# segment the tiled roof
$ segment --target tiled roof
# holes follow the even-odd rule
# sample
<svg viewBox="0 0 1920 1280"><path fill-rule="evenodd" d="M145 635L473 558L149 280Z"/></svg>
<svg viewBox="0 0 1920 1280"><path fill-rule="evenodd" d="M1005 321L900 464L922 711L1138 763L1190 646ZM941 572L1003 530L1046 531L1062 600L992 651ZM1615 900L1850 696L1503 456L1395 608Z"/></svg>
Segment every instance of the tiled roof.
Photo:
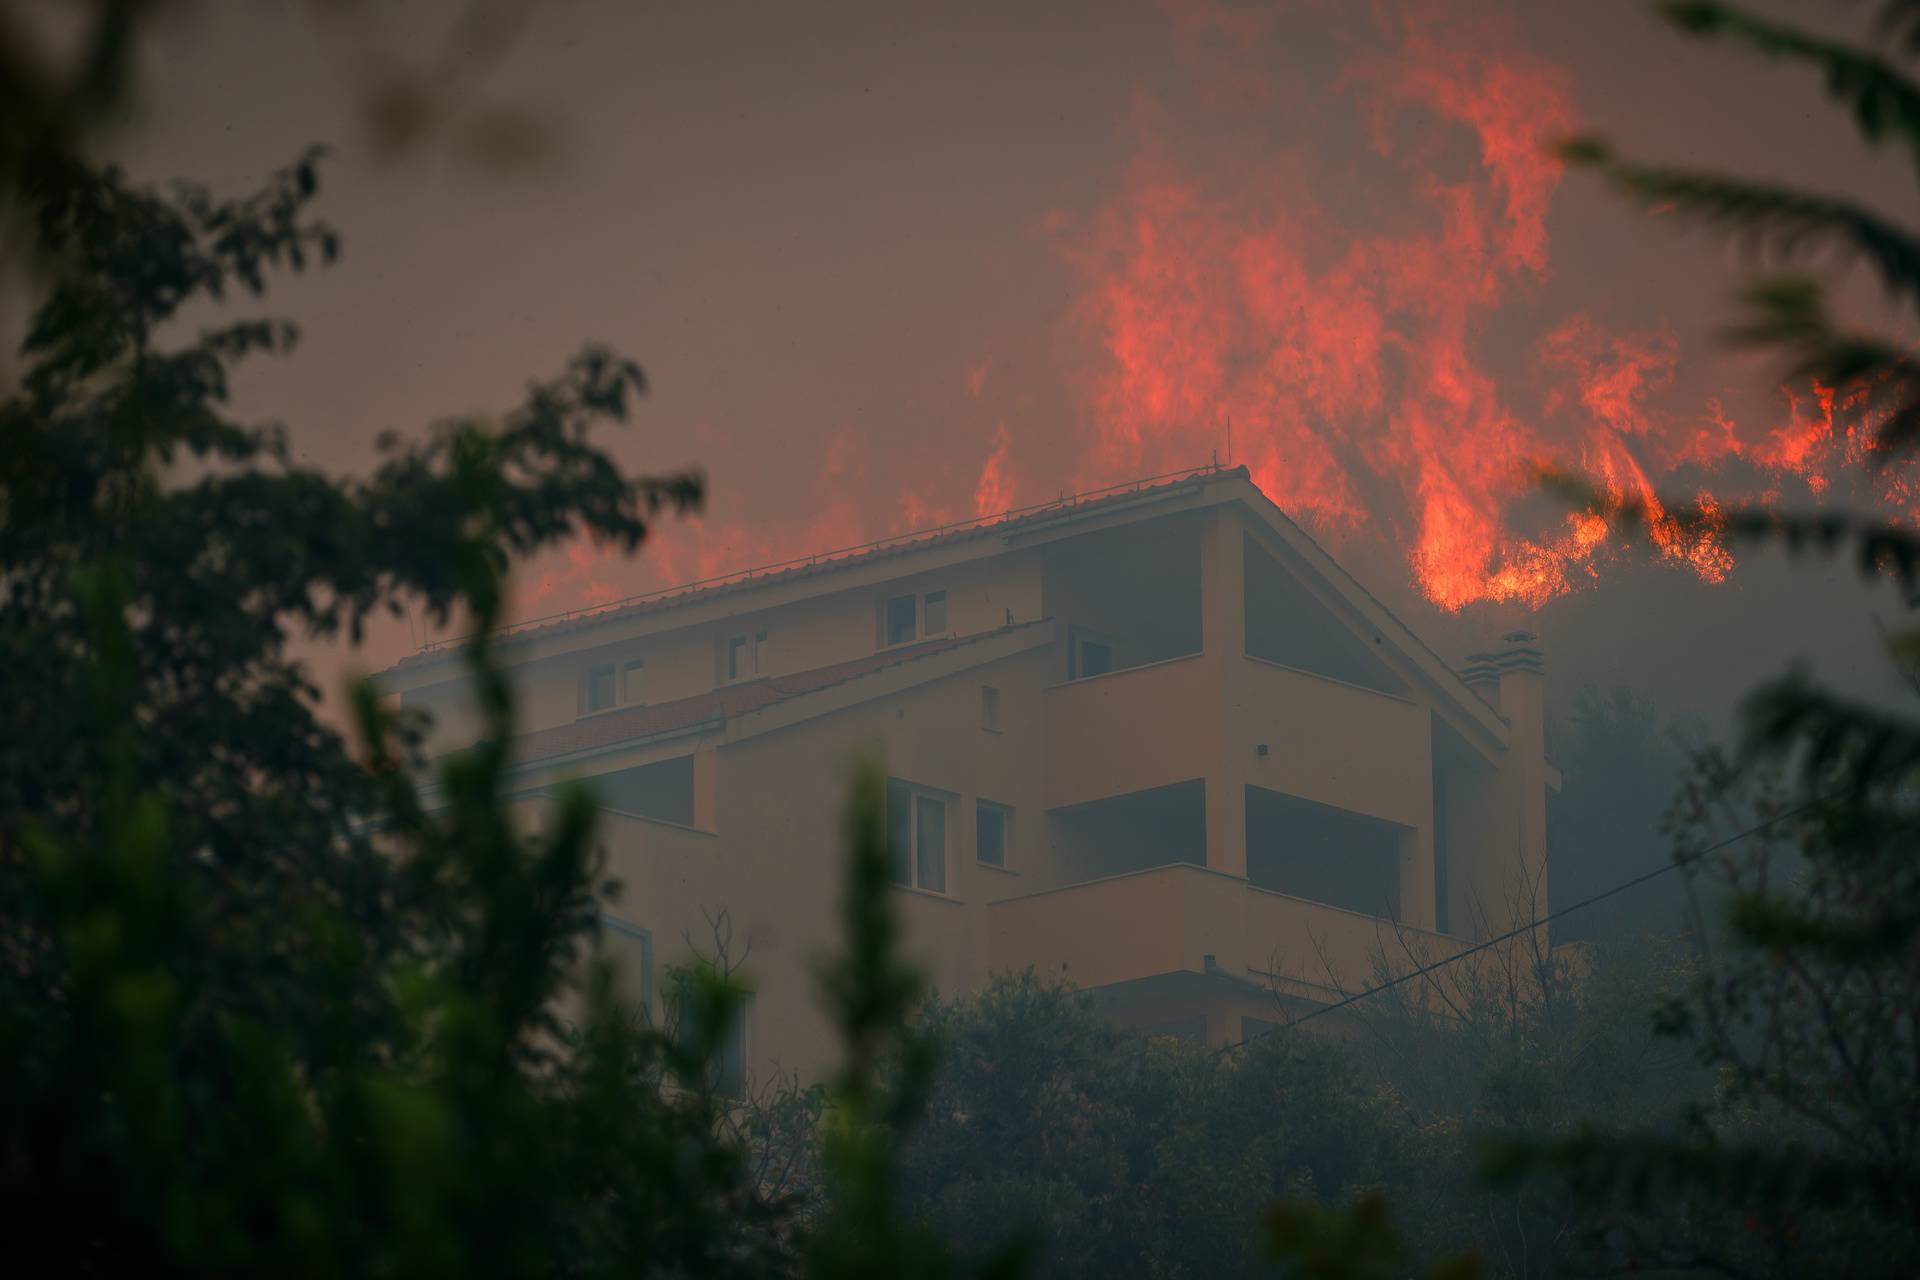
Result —
<svg viewBox="0 0 1920 1280"><path fill-rule="evenodd" d="M627 708L591 715L561 726L524 735L515 740L515 757L523 763L559 757L720 721L934 655L1041 624L1030 621L969 636L930 641L883 650L870 655L793 674L721 686L707 693L662 703Z"/></svg>
<svg viewBox="0 0 1920 1280"><path fill-rule="evenodd" d="M1225 479L1249 477L1246 467L1207 468L1139 481L1120 487L1065 497L1058 501L918 533L905 534L861 547L829 552L784 564L747 570L549 618L533 619L503 629L496 637L496 644L510 644L674 608L698 601L870 564L881 560L989 536L1003 536L1031 526L1065 518L1077 518L1148 495L1162 495ZM394 670L452 657L458 648L457 639L431 644L395 663Z"/></svg>

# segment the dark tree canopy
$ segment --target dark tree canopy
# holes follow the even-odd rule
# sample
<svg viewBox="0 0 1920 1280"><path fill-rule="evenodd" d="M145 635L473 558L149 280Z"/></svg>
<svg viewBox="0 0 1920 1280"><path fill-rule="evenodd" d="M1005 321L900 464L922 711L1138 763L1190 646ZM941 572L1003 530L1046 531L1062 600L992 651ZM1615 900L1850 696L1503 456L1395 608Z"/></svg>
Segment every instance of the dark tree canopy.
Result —
<svg viewBox="0 0 1920 1280"><path fill-rule="evenodd" d="M0 695L10 710L0 740L0 1192L20 1257L55 1257L82 1274L491 1275L971 1275L959 1252L891 1210L896 1139L923 1096L931 1048L902 1027L918 991L889 914L878 776L855 779L845 956L827 984L850 1060L828 1100L841 1125L819 1159L818 1224L789 1190L771 1183L712 1068L740 989L699 965L674 976L677 1017L657 1028L615 992L608 964L591 960L603 892L590 795L563 788L535 821L515 811L506 786L514 707L490 643L514 562L581 535L636 549L657 517L699 507L700 476L626 476L599 447L596 433L624 422L646 383L634 363L591 347L499 421L448 420L415 444L389 440L367 478L331 477L293 463L280 429L231 419L227 386L241 360L289 354L296 335L285 321L245 317L181 337L191 321L262 294L272 273L331 261L337 238L307 217L317 160L308 155L256 195L230 201L184 185L165 197L77 162L39 163L29 184L44 284L22 352L26 369L0 417ZM435 766L429 803L417 724L363 686L352 690L353 743L324 719L291 643L304 637L356 640L368 618L403 604L475 627L466 652L485 727L477 745ZM986 1260L992 1275L1017 1271L1017 1251Z"/></svg>
<svg viewBox="0 0 1920 1280"><path fill-rule="evenodd" d="M1855 704L1797 670L1748 696L1738 750L1702 754L1676 809L1681 872L1722 909L1721 929L1704 947L1697 982L1660 1010L1660 1026L1717 1074L1716 1106L1695 1112L1684 1135L1583 1133L1556 1143L1510 1142L1493 1153L1493 1171L1505 1178L1545 1169L1589 1201L1654 1212L1654 1220L1617 1221L1592 1239L1597 1258L1616 1266L1690 1266L1737 1274L1912 1274L1920 1244L1920 865L1919 722L1912 707ZM1864 266L1903 309L1920 302L1920 242L1903 222L1845 198L1722 173L1672 170L1620 160L1606 144L1585 138L1567 145L1567 159L1593 168L1635 203L1660 206L1736 238L1775 269L1748 284L1732 341L1777 352L1791 380L1824 385L1870 444L1870 467L1911 467L1920 444L1920 375L1907 342L1848 330L1833 315L1811 265ZM1920 51L1920 7L1907 0L1880 4L1871 44L1836 41L1720 3L1670 3L1663 10L1684 33L1819 70L1828 97L1849 113L1866 143L1920 156L1920 91L1909 72ZM1864 576L1892 575L1914 599L1920 572L1920 537L1905 523L1843 512L1785 513L1759 508L1731 514L1722 530L1733 538L1782 540L1790 551L1852 552ZM1889 657L1920 690L1920 629L1906 622L1889 637Z"/></svg>

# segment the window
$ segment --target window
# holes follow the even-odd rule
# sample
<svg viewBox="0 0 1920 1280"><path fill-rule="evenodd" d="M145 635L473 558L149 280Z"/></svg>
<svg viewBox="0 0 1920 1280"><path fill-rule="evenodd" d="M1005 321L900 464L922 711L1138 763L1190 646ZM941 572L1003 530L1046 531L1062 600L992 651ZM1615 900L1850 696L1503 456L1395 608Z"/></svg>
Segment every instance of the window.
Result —
<svg viewBox="0 0 1920 1280"><path fill-rule="evenodd" d="M685 1049L697 1052L704 1044L712 1044L712 1055L707 1064L707 1077L710 1089L717 1095L736 1098L743 1096L746 1088L751 994L742 995L729 1014L725 1026L717 1028L718 1034L712 1041L705 1041L706 1029L695 1025L696 1010L710 1007L686 987L673 984L671 1033Z"/></svg>
<svg viewBox="0 0 1920 1280"><path fill-rule="evenodd" d="M649 930L609 914L601 914L601 925L613 941L613 956L623 995L637 1001L641 1019L651 1021L653 1002L653 961L651 935Z"/></svg>
<svg viewBox="0 0 1920 1280"><path fill-rule="evenodd" d="M609 709L617 705L617 690L614 664L592 666L586 674L583 686L583 710L588 713Z"/></svg>
<svg viewBox="0 0 1920 1280"><path fill-rule="evenodd" d="M949 632L947 591L943 590L927 591L924 595L906 594L886 598L880 608L878 622L878 645L883 648L910 643L918 639L942 636Z"/></svg>
<svg viewBox="0 0 1920 1280"><path fill-rule="evenodd" d="M883 643L888 646L908 643L916 638L916 624L917 598L911 594L889 598L885 603L883 625Z"/></svg>
<svg viewBox="0 0 1920 1280"><path fill-rule="evenodd" d="M640 658L618 663L611 662L591 665L582 672L580 684L579 709L582 715L605 711L620 707L640 704L644 663Z"/></svg>
<svg viewBox="0 0 1920 1280"><path fill-rule="evenodd" d="M768 654L769 632L762 629L751 633L741 633L726 638L722 646L721 667L721 678L723 682L746 680L765 673Z"/></svg>
<svg viewBox="0 0 1920 1280"><path fill-rule="evenodd" d="M888 784L888 822L890 875L894 883L938 893L945 893L947 803L944 797L891 779Z"/></svg>
<svg viewBox="0 0 1920 1280"><path fill-rule="evenodd" d="M1114 670L1114 650L1112 642L1108 637L1076 626L1069 629L1069 679L1082 679L1107 674Z"/></svg>
<svg viewBox="0 0 1920 1280"><path fill-rule="evenodd" d="M978 862L1005 869L1011 838L1012 814L1007 807L981 799L977 804L976 827L976 855Z"/></svg>
<svg viewBox="0 0 1920 1280"><path fill-rule="evenodd" d="M981 690L981 702L982 728L994 732L999 732L1001 727L1000 716L1000 690L991 686L983 686Z"/></svg>
<svg viewBox="0 0 1920 1280"><path fill-rule="evenodd" d="M916 820L915 824L916 878L919 887L936 892L944 892L946 809L944 801L923 795L915 798Z"/></svg>

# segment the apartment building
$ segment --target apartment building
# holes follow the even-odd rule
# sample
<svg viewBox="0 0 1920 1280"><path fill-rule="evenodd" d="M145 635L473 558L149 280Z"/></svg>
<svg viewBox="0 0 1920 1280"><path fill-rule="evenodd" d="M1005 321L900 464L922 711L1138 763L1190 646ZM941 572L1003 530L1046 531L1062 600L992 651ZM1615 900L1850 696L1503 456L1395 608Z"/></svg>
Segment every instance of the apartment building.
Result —
<svg viewBox="0 0 1920 1280"><path fill-rule="evenodd" d="M1226 1044L1369 980L1375 956L1448 955L1544 909L1545 796L1557 781L1544 755L1541 655L1524 633L1458 672L1435 655L1262 494L1243 469L1209 469L517 627L500 644L522 697L516 771L531 804L562 778L588 779L602 798L609 871L624 887L605 919L636 995L649 1000L665 966L724 943L754 990L737 1037L735 1070L821 1073L835 1050L815 1000L815 962L833 946L848 765L862 754L886 763L897 901L914 952L943 993L975 990L993 973L1032 966L1087 987L1116 1020ZM403 702L435 714L435 750L455 749L475 731L454 647L410 656L382 677Z"/></svg>

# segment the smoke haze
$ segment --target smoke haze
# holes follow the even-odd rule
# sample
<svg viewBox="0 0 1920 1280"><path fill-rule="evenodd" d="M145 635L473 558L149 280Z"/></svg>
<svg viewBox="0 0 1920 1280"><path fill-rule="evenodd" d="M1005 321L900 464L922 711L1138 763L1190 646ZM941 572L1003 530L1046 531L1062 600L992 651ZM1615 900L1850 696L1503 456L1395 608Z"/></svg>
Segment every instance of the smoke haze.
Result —
<svg viewBox="0 0 1920 1280"><path fill-rule="evenodd" d="M1589 472L1618 493L1748 502L1870 501L1912 515L1905 490L1835 494L1832 479L1850 446L1817 397L1788 397L1764 365L1726 354L1715 341L1740 262L1562 172L1547 146L1572 131L1597 131L1646 159L1770 174L1890 199L1892 171L1864 161L1814 81L1681 42L1633 5L1483 3L897 6L578 3L540 5L485 86L553 121L558 150L519 177L479 176L443 158L385 164L365 144L343 50L269 7L208 6L176 24L148 59L153 117L124 146L138 175L244 185L317 140L334 143L323 209L347 236L343 264L275 291L307 335L300 356L241 385L242 404L285 413L302 459L339 470L366 466L379 431L419 429L437 413L501 409L585 339L605 339L643 363L656 389L617 454L636 469L701 464L711 476L711 510L629 561L587 544L520 574L522 617L595 604L670 583L973 516L1231 456L1449 660L1519 624L1541 632L1558 695L1585 681L1636 684L1667 705L1723 713L1739 690L1803 653L1862 688L1876 688L1872 610L1894 602L1835 567L1800 568L1669 530L1645 553L1527 487L1523 468L1544 459ZM408 6L388 43L430 54L442 27L431 7ZM1778 616L1785 573L1819 580L1816 608ZM360 664L381 666L425 637L396 626Z"/></svg>

